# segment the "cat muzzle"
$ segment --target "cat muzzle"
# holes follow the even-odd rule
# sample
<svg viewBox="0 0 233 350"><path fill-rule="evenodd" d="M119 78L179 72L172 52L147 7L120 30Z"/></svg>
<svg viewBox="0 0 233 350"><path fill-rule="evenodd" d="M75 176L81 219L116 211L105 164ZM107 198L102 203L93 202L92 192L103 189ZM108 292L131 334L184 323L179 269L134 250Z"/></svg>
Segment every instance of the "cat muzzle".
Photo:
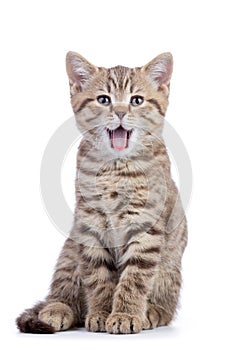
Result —
<svg viewBox="0 0 233 350"><path fill-rule="evenodd" d="M122 151L126 148L128 147L129 141L133 131L133 129L129 130L124 129L122 126L119 126L119 127L113 130L111 130L107 128L107 132L110 140L111 146L113 148L117 151Z"/></svg>

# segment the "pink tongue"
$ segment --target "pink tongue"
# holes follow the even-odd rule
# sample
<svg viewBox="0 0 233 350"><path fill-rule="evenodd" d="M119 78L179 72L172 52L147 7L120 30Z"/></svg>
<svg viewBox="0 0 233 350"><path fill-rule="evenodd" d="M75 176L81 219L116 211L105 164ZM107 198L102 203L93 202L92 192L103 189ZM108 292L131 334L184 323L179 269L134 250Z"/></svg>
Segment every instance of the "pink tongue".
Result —
<svg viewBox="0 0 233 350"><path fill-rule="evenodd" d="M113 146L115 150L120 151L124 150L126 148L127 142L127 131L120 127L114 130L113 129L112 140Z"/></svg>

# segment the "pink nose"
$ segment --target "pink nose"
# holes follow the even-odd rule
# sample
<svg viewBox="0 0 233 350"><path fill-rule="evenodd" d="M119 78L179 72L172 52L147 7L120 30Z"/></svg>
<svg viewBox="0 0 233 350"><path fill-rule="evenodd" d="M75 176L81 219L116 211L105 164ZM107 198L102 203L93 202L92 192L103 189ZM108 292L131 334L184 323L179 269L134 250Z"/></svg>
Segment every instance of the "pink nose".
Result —
<svg viewBox="0 0 233 350"><path fill-rule="evenodd" d="M123 118L126 114L126 112L122 111L115 111L115 114L120 118L118 119L123 119Z"/></svg>

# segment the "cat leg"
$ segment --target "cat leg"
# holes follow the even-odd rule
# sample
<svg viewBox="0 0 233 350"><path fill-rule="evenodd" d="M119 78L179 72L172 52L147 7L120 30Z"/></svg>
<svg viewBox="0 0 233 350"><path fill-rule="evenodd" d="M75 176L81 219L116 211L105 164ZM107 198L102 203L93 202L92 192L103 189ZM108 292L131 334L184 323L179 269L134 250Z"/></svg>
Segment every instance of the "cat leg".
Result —
<svg viewBox="0 0 233 350"><path fill-rule="evenodd" d="M151 304L148 300L147 305L147 307L146 316L143 322L142 329L146 330L151 329L158 327L158 326L160 319L160 315L156 309L155 308L153 304Z"/></svg>
<svg viewBox="0 0 233 350"><path fill-rule="evenodd" d="M147 318L152 326L149 328L154 328L158 326L166 326L172 321L175 315L179 299L182 280L181 271L181 258L185 247L187 243L187 230L186 221L184 220L177 229L170 233L170 238L175 242L172 247L166 246L166 249L163 254L163 258L155 274L154 279L153 287L148 297L148 305Z"/></svg>
<svg viewBox="0 0 233 350"><path fill-rule="evenodd" d="M179 297L181 285L181 274L178 267L176 270L159 271L155 279L154 286L152 293L148 297L147 315L147 319L149 322L149 328L153 328L161 326L165 326L169 324L173 319L177 308Z"/></svg>
<svg viewBox="0 0 233 350"><path fill-rule="evenodd" d="M113 307L111 315L107 318L106 327L107 332L116 334L123 333L136 333L141 331L146 322L147 304L147 297L152 288L155 270L160 260L160 251L161 237L158 232L158 236L154 235L153 237L146 233L144 233L129 245L122 259L124 263L122 273L113 298Z"/></svg>
<svg viewBox="0 0 233 350"><path fill-rule="evenodd" d="M82 322L83 312L83 294L80 281L77 260L77 245L72 239L67 239L58 260L54 274L49 294L45 301L46 302L39 303L32 308L26 310L17 318L16 322L18 327L21 332L34 333L54 333L54 332L68 329Z"/></svg>
<svg viewBox="0 0 233 350"><path fill-rule="evenodd" d="M82 279L85 290L85 296L88 308L85 322L85 326L88 331L97 332L105 332L105 324L107 318L111 312L112 306L112 300L116 284L116 268L113 262L113 260L108 248L95 247L91 247L80 245L80 256L82 275Z"/></svg>

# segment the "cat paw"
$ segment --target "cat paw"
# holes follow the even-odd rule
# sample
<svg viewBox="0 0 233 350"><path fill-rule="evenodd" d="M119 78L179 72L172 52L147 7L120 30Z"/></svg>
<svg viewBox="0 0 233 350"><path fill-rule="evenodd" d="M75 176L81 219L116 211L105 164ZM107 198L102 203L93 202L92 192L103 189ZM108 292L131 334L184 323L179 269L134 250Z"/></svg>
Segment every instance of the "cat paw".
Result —
<svg viewBox="0 0 233 350"><path fill-rule="evenodd" d="M149 305L148 308L147 312L147 316L145 320L143 322L143 329L152 329L158 327L160 319L160 315L159 314L153 306Z"/></svg>
<svg viewBox="0 0 233 350"><path fill-rule="evenodd" d="M98 312L88 315L87 316L85 322L85 327L88 331L93 332L106 332L105 325L107 318L110 315L106 312Z"/></svg>
<svg viewBox="0 0 233 350"><path fill-rule="evenodd" d="M106 330L108 333L117 334L126 334L137 333L141 331L142 329L142 323L141 319L137 316L131 315L124 313L112 313L108 318L106 322Z"/></svg>
<svg viewBox="0 0 233 350"><path fill-rule="evenodd" d="M38 316L39 320L53 327L55 331L60 331L65 330L70 328L73 323L74 319L73 313L70 307L67 305L63 303L59 302L53 302L55 303L51 303L46 306L39 312Z"/></svg>

